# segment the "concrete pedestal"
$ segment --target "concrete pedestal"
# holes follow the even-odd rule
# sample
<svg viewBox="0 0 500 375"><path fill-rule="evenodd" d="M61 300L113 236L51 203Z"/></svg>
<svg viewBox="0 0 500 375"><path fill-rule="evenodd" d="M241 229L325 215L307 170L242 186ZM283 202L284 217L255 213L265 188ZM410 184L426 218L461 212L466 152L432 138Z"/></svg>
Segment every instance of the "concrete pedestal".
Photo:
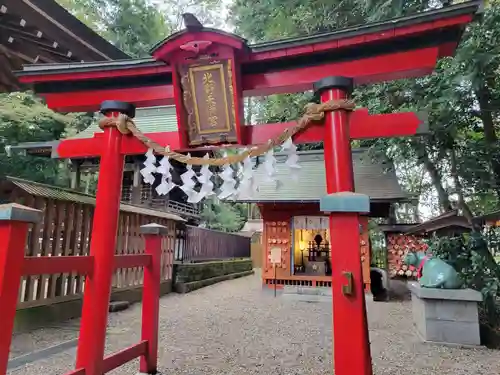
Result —
<svg viewBox="0 0 500 375"><path fill-rule="evenodd" d="M423 288L417 283L409 283L410 290L412 295L412 306L414 323L421 338L427 342L472 346L476 346L480 345L478 310L478 302L482 301L482 296L480 292L470 289L465 289L453 290L443 289Z"/></svg>

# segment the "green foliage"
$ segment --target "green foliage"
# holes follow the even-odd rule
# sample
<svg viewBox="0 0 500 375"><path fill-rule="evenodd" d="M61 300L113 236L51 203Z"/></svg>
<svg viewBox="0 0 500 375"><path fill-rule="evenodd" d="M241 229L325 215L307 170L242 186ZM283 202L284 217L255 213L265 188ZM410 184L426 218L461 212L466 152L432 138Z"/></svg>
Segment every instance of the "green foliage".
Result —
<svg viewBox="0 0 500 375"><path fill-rule="evenodd" d="M207 228L227 232L237 232L241 230L246 222L248 209L246 204L226 202L215 199L206 199L203 203L203 207L201 217Z"/></svg>
<svg viewBox="0 0 500 375"><path fill-rule="evenodd" d="M151 48L157 43L164 39L174 32L183 28L182 13L189 12L195 13L203 24L222 27L222 23L217 22L222 6L221 0L198 0L194 1L188 0L56 0L81 21L97 32L105 39L109 41L132 57L147 57Z"/></svg>
<svg viewBox="0 0 500 375"><path fill-rule="evenodd" d="M306 2L299 0L254 0L250 8L245 0L235 0L231 8L231 14L230 18L235 25L237 33L255 42L273 40L280 38L324 32L408 14L423 10L428 5L429 1L373 0L338 0L334 1L314 0Z"/></svg>
<svg viewBox="0 0 500 375"><path fill-rule="evenodd" d="M149 50L153 45L172 33L172 28L164 14L158 11L157 8L149 4L147 0L102 0L105 4L107 11L103 13L103 22L110 26L106 29L105 35L109 41L125 52L135 57L144 57L149 56Z"/></svg>
<svg viewBox="0 0 500 375"><path fill-rule="evenodd" d="M13 93L9 94L0 94L0 144L2 157L0 159L0 176L9 175L46 183L67 185L68 175L67 169L60 161L44 158L32 157L14 153L10 158L4 152L6 146L24 142L37 142L50 141L61 138L69 132L75 132L88 125L90 118L85 114L72 114L68 115L56 113L47 108L41 100L30 93Z"/></svg>
<svg viewBox="0 0 500 375"><path fill-rule="evenodd" d="M0 94L0 138L15 142L38 141L48 141L60 138L65 132L66 127L74 125L77 120L77 116L73 115L64 115L52 111L45 106L40 99L28 93Z"/></svg>
<svg viewBox="0 0 500 375"><path fill-rule="evenodd" d="M149 56L149 50L153 45L172 33L172 24L160 10L148 0L58 0L60 4L70 11L73 15L100 34L103 38L109 41L132 57L144 57Z"/></svg>
<svg viewBox="0 0 500 375"><path fill-rule="evenodd" d="M87 26L93 29L100 23L101 17L99 10L99 0L78 0L78 3L74 0L55 0L63 7Z"/></svg>
<svg viewBox="0 0 500 375"><path fill-rule="evenodd" d="M151 0L151 3L155 5L161 12L165 13L174 31L180 31L184 26L182 16L183 13L193 13L203 25L216 28L224 28L225 24L225 20L221 17L227 5L224 1L220 0Z"/></svg>

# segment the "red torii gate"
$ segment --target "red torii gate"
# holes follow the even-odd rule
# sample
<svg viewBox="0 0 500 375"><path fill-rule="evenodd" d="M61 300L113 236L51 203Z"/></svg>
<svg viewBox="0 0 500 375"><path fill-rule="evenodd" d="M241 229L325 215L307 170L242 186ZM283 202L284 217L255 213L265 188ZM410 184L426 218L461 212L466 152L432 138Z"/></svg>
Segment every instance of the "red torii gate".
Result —
<svg viewBox="0 0 500 375"><path fill-rule="evenodd" d="M117 112L133 115L135 107L176 104L179 131L147 134L151 139L174 150L188 151L207 144L214 146L259 144L278 134L291 124L271 124L259 126L243 126L243 96L296 92L313 89L323 102L348 98L354 84L363 84L431 74L438 58L453 54L464 29L480 8L481 2L472 1L381 23L300 38L250 45L242 38L217 30L205 28L198 22L187 23L187 28L167 38L153 49L153 58L103 63L28 66L18 74L22 82L32 84L36 92L45 98L49 107L59 111L95 111L104 100L122 101L104 104L107 116ZM358 214L369 210L369 197L353 193L353 181L350 139L416 135L421 129L422 121L413 113L370 115L363 108L348 114L344 109L327 113L323 125L312 125L294 139L296 143L324 141L326 178L328 195L320 202L322 210L330 212L330 231L332 240L342 251L332 252L332 272L334 341L342 344L334 346L335 373L339 375L370 375L372 371L359 251ZM121 134L116 128L105 128L104 133L96 134L92 139L60 141L55 151L62 158L99 156L101 160L91 251L94 262L93 274L87 277L76 369L84 369L85 375L99 375L103 373L103 355L118 210L124 155L145 153L146 147L135 138ZM206 73L216 78L215 94L221 101L211 109L196 100L212 94L204 91L201 83ZM206 120L210 111L227 120L210 128ZM0 286L5 271L0 267ZM146 354L134 352L135 356Z"/></svg>

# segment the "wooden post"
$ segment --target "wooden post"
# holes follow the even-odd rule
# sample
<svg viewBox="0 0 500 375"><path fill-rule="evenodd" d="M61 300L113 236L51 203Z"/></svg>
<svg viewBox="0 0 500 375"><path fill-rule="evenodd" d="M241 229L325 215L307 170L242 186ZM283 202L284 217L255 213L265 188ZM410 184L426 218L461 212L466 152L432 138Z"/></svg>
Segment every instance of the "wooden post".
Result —
<svg viewBox="0 0 500 375"><path fill-rule="evenodd" d="M0 314L0 374L5 374L7 370L12 334L16 312L20 282L25 252L27 234L29 224L38 222L42 219L41 211L13 203L9 204L0 205Z"/></svg>
<svg viewBox="0 0 500 375"><path fill-rule="evenodd" d="M159 306L161 275L161 246L162 236L168 235L168 228L164 226L156 224L141 225L141 233L145 239L145 253L151 256L151 261L148 267L144 267L144 279L142 309L142 326L141 341L147 341L147 352L140 358L140 372L143 374L157 374L158 342L159 310Z"/></svg>
<svg viewBox="0 0 500 375"><path fill-rule="evenodd" d="M353 193L354 183L349 128L349 114L344 110L336 110L325 115L325 130L324 149L327 191L328 195L320 200L320 210L329 212L331 244L343 244L333 248L331 253L334 341L334 362L336 375L372 375L372 369L366 312L359 239L359 213L369 209L369 197ZM328 77L314 84L315 93L320 95L322 102L346 99L352 90L353 79L344 77Z"/></svg>
<svg viewBox="0 0 500 375"><path fill-rule="evenodd" d="M140 162L136 161L134 161L133 168L133 172L131 192L131 203L135 205L139 205L143 202L141 202L142 198L142 179L140 173L141 166Z"/></svg>
<svg viewBox="0 0 500 375"><path fill-rule="evenodd" d="M122 180L124 164L124 157L120 148L123 135L116 127L108 127L104 129L105 146L102 150L95 208L90 249L90 255L94 260L94 266L93 273L86 277L79 339L77 352L76 369L85 368L85 375L102 375L108 312L114 263ZM122 113L134 118L135 107L127 103L117 102L104 102L100 109L107 117L116 117Z"/></svg>
<svg viewBox="0 0 500 375"><path fill-rule="evenodd" d="M71 165L71 189L78 190L80 190L81 182L81 162L72 162Z"/></svg>

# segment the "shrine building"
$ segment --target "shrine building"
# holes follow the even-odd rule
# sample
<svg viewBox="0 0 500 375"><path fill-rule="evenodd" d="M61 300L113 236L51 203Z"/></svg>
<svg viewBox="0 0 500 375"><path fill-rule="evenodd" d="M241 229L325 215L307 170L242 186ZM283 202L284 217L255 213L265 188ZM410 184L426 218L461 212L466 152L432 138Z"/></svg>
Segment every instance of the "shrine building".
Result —
<svg viewBox="0 0 500 375"><path fill-rule="evenodd" d="M267 180L265 171L262 164L258 165L254 177L259 190L250 197L240 196L237 201L257 204L261 212L264 226L261 251L262 281L264 285L274 285L275 281L274 271L270 260L271 248L282 247L282 253L286 255L276 271L276 282L279 286L286 285L315 286L331 286L331 251L341 251L336 243L331 243L329 231L329 222L327 214L320 211L319 202L320 198L325 195L326 183L323 150L299 152L300 169L294 179L290 178L290 173L285 164L286 155L276 154L277 166L276 182ZM393 167L372 161L366 150L358 149L352 152L355 186L355 192L370 196L370 214L360 216L360 249L365 289L369 289L371 256L368 223L369 217L389 218L392 204L409 200L409 196L401 189Z"/></svg>

